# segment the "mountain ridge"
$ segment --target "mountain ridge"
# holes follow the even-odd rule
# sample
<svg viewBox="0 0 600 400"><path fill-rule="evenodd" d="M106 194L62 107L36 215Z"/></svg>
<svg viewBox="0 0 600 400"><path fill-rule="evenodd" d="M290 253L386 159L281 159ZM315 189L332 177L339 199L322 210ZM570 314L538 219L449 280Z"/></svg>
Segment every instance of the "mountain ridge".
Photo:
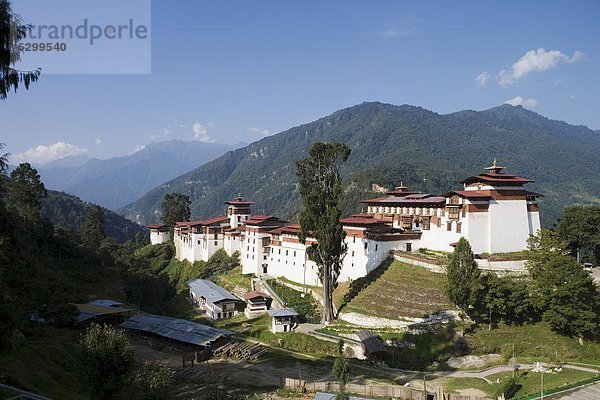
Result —
<svg viewBox="0 0 600 400"><path fill-rule="evenodd" d="M358 201L376 194L371 189L373 184L390 187L402 181L417 190L440 193L460 187L458 182L465 177L477 174L496 157L510 172L527 176L537 181L530 187L546 194L541 206L544 224L549 227L560 215L563 205L575 202L600 202L600 164L594 155L600 150L600 137L589 128L552 120L518 106L503 105L482 111L465 110L447 114L439 114L421 107L404 104L399 106L377 102L364 102L265 138L229 153L151 190L138 200L118 210L127 217L144 224L159 221L159 204L166 192L179 192L191 195L193 215L199 219L223 213L222 202L239 194L256 201L255 213L270 213L293 219L299 204L297 192L294 161L305 157L310 144L316 141L342 141L352 149L351 158L340 168L344 177L345 194L342 204L345 214L361 210Z"/></svg>
<svg viewBox="0 0 600 400"><path fill-rule="evenodd" d="M133 201L154 187L220 156L228 151L234 149L236 145L228 145L213 143L209 144L191 141L172 140L163 142L151 143L143 149L129 156L114 157L104 160L92 158L81 165L65 167L38 168L40 175L48 188L65 192L110 209L116 209Z"/></svg>

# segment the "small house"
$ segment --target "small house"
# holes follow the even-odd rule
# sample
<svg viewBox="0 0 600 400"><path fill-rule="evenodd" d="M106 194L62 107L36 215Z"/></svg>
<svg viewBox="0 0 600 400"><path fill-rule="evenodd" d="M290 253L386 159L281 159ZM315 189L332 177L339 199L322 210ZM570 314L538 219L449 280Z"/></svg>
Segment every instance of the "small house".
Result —
<svg viewBox="0 0 600 400"><path fill-rule="evenodd" d="M297 319L298 313L294 310L290 308L286 308L284 309L274 309L267 311L268 315L272 318L271 331L275 333L285 332L289 332L294 329L298 326Z"/></svg>
<svg viewBox="0 0 600 400"><path fill-rule="evenodd" d="M187 283L189 288L190 297L195 305L205 312L207 316L213 319L223 319L232 317L237 314L243 303L243 301L223 288L210 281L202 279L195 279Z"/></svg>
<svg viewBox="0 0 600 400"><path fill-rule="evenodd" d="M246 300L246 304L245 313L248 318L252 318L253 317L267 312L269 308L270 304L272 300L270 296L262 292L252 291L244 295L244 299Z"/></svg>
<svg viewBox="0 0 600 400"><path fill-rule="evenodd" d="M169 226L162 224L152 224L147 226L150 230L150 241L152 245L167 243L171 241L171 229Z"/></svg>
<svg viewBox="0 0 600 400"><path fill-rule="evenodd" d="M387 352L386 346L382 339L369 330L360 330L355 333L359 339L361 343L363 351L368 360L383 360Z"/></svg>

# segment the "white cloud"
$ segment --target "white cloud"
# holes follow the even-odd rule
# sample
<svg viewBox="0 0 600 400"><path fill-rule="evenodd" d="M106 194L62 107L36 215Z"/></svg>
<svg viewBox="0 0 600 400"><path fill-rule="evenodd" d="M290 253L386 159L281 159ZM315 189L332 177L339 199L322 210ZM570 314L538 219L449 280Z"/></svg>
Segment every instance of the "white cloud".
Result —
<svg viewBox="0 0 600 400"><path fill-rule="evenodd" d="M578 50L571 57L557 50L546 51L543 47L538 49L529 51L511 66L510 70L501 70L498 76L498 82L501 86L505 87L516 82L533 72L540 72L554 68L561 63L573 63L579 61L584 57L584 53Z"/></svg>
<svg viewBox="0 0 600 400"><path fill-rule="evenodd" d="M532 108L537 106L538 104L538 100L534 98L530 98L528 99L524 98L521 96L517 96L513 98L506 101L505 100L505 104L509 104L513 106L517 106L519 105Z"/></svg>
<svg viewBox="0 0 600 400"><path fill-rule="evenodd" d="M96 138L95 137L94 142L97 145L101 145L103 143L102 139L98 138Z"/></svg>
<svg viewBox="0 0 600 400"><path fill-rule="evenodd" d="M271 135L271 131L268 129L262 129L254 127L250 127L249 130L262 136L267 136Z"/></svg>
<svg viewBox="0 0 600 400"><path fill-rule="evenodd" d="M12 163L17 163L28 162L36 164L44 164L66 157L83 155L88 153L87 149L78 147L72 144L62 142L58 142L50 145L40 145L34 148L29 149L21 153L13 155L10 158Z"/></svg>
<svg viewBox="0 0 600 400"><path fill-rule="evenodd" d="M158 132L150 136L150 139L153 141L158 141L162 139L165 139L169 137L173 134L173 131L172 130L168 128L164 128L162 132Z"/></svg>
<svg viewBox="0 0 600 400"><path fill-rule="evenodd" d="M490 76L489 72L485 71L484 71L475 78L476 82L478 87L482 87L487 83L490 78Z"/></svg>
<svg viewBox="0 0 600 400"><path fill-rule="evenodd" d="M208 127L211 127L215 125L209 122L206 126L199 122L195 122L193 125L192 132L193 130L195 140L197 140L203 143L213 143L216 141L208 135Z"/></svg>
<svg viewBox="0 0 600 400"><path fill-rule="evenodd" d="M133 149L133 153L135 153L144 149L146 146L142 144L140 144L136 145Z"/></svg>

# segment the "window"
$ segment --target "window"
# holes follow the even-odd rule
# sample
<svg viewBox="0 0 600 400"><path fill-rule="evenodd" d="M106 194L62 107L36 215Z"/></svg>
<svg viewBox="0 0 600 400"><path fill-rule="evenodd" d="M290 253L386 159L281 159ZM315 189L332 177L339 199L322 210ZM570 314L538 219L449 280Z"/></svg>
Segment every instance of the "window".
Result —
<svg viewBox="0 0 600 400"><path fill-rule="evenodd" d="M289 252L287 249L286 251L286 256L290 255L289 254Z"/></svg>
<svg viewBox="0 0 600 400"><path fill-rule="evenodd" d="M353 236L353 243L357 242L356 241L356 236Z"/></svg>
<svg viewBox="0 0 600 400"><path fill-rule="evenodd" d="M216 232L214 235L214 240L218 240L218 235Z"/></svg>
<svg viewBox="0 0 600 400"><path fill-rule="evenodd" d="M281 249L278 249L278 254L281 254Z"/></svg>
<svg viewBox="0 0 600 400"><path fill-rule="evenodd" d="M200 239L199 241L198 239L197 244L200 245L201 243Z"/></svg>
<svg viewBox="0 0 600 400"><path fill-rule="evenodd" d="M452 223L453 222L449 221L447 223L447 231L451 231L452 229Z"/></svg>
<svg viewBox="0 0 600 400"><path fill-rule="evenodd" d="M466 208L463 208L462 211L462 216L463 218L466 217Z"/></svg>
<svg viewBox="0 0 600 400"><path fill-rule="evenodd" d="M376 244L375 247L375 251L378 251L378 244Z"/></svg>
<svg viewBox="0 0 600 400"><path fill-rule="evenodd" d="M461 227L462 223L460 222L459 221L456 225L456 233L461 233Z"/></svg>
<svg viewBox="0 0 600 400"><path fill-rule="evenodd" d="M296 251L294 251L293 254L294 257L296 257Z"/></svg>
<svg viewBox="0 0 600 400"><path fill-rule="evenodd" d="M353 258L355 254L354 253L356 252L352 251L351 255Z"/></svg>
<svg viewBox="0 0 600 400"><path fill-rule="evenodd" d="M252 259L254 260L254 255L252 255Z"/></svg>
<svg viewBox="0 0 600 400"><path fill-rule="evenodd" d="M365 241L364 246L364 250L367 250L368 248L368 242Z"/></svg>
<svg viewBox="0 0 600 400"><path fill-rule="evenodd" d="M247 251L249 251L249 246L247 246Z"/></svg>
<svg viewBox="0 0 600 400"><path fill-rule="evenodd" d="M407 252L411 252L412 250L412 243L406 243L406 250Z"/></svg>
<svg viewBox="0 0 600 400"><path fill-rule="evenodd" d="M419 219L416 219L415 222L415 227L418 228L419 226Z"/></svg>
<svg viewBox="0 0 600 400"><path fill-rule="evenodd" d="M214 241L214 245L217 246L218 246L218 241Z"/></svg>
<svg viewBox="0 0 600 400"><path fill-rule="evenodd" d="M428 218L424 218L422 222L422 229L425 230L430 230L430 219Z"/></svg>

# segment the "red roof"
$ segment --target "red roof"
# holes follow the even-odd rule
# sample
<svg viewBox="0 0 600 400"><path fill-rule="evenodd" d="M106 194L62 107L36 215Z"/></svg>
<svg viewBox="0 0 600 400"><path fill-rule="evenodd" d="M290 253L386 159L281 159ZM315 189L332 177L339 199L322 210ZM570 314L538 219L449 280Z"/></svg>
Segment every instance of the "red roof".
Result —
<svg viewBox="0 0 600 400"><path fill-rule="evenodd" d="M501 173L492 172L488 173L485 173L475 176L470 177L460 182L466 184L474 183L478 182L495 183L511 183L522 184L534 182L535 181L525 178L521 177L507 173Z"/></svg>
<svg viewBox="0 0 600 400"><path fill-rule="evenodd" d="M296 224L291 224L269 231L269 233L277 235L286 233L296 235L300 232L301 228L300 225Z"/></svg>
<svg viewBox="0 0 600 400"><path fill-rule="evenodd" d="M256 203L254 201L242 200L229 200L231 201L227 201L223 204L234 205L251 205Z"/></svg>
<svg viewBox="0 0 600 400"><path fill-rule="evenodd" d="M370 217L350 217L346 218L340 219L340 223L344 225L358 225L362 226L367 225L379 225L384 224L384 221Z"/></svg>
<svg viewBox="0 0 600 400"><path fill-rule="evenodd" d="M452 191L447 194L447 195L451 196L449 195L455 194L461 197L469 198L484 199L490 199L491 197L489 193L487 193L476 191L468 191L465 190L461 191Z"/></svg>
<svg viewBox="0 0 600 400"><path fill-rule="evenodd" d="M253 291L243 295L244 298L247 299L252 299L260 297L265 298L270 298L272 297L262 292L257 291Z"/></svg>
<svg viewBox="0 0 600 400"><path fill-rule="evenodd" d="M263 225L268 223L285 222L277 217L261 215L262 216L252 216L246 220L244 222L244 226L251 225L255 226L258 225Z"/></svg>
<svg viewBox="0 0 600 400"><path fill-rule="evenodd" d="M168 229L168 226L164 224L151 224L147 226L149 227L147 228L152 229L159 229L157 230L164 229Z"/></svg>
<svg viewBox="0 0 600 400"><path fill-rule="evenodd" d="M185 222L187 223L182 223L180 224L191 226L207 226L227 221L229 217L225 216L218 216L220 217L216 217L204 220Z"/></svg>
<svg viewBox="0 0 600 400"><path fill-rule="evenodd" d="M361 201L361 203L374 204L399 204L403 205L418 204L420 205L425 204L430 204L445 203L445 197L440 196L436 196L429 194L413 194L409 195L400 197L396 196L389 196L366 200Z"/></svg>

